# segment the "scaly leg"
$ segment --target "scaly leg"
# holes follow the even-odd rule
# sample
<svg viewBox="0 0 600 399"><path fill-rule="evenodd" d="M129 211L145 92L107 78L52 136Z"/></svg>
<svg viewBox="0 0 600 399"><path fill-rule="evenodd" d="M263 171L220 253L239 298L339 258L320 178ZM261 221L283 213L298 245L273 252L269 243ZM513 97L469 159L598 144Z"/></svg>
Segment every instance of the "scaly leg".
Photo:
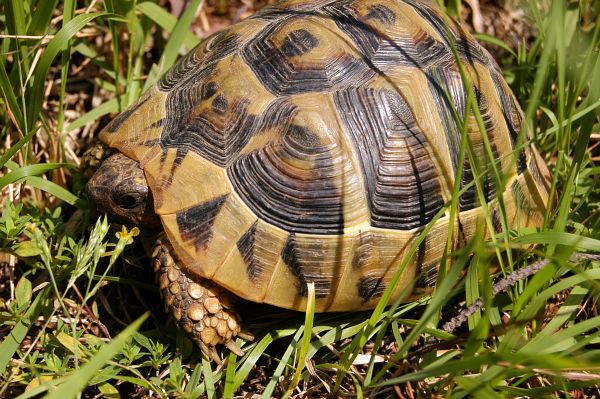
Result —
<svg viewBox="0 0 600 399"><path fill-rule="evenodd" d="M215 345L222 344L241 357L244 353L234 341L236 336L249 340L253 339L253 335L241 331L240 317L233 308L231 300L231 293L209 280L194 277L193 279L182 270L172 252L172 247L163 239L158 239L154 249L152 258L160 289L166 307L176 319L180 328L184 330L209 358L220 364L221 361L215 349Z"/></svg>

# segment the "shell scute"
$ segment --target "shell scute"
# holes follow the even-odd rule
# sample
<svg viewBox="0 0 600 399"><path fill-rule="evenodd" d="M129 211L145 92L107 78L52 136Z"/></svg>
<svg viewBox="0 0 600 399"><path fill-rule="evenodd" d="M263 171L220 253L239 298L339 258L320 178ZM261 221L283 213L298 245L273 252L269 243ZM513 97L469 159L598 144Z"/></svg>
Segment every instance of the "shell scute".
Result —
<svg viewBox="0 0 600 399"><path fill-rule="evenodd" d="M271 22L241 50L241 56L253 71L261 83L274 95L283 96L311 92L320 92L342 87L352 81L359 84L372 78L376 72L365 63L359 51L348 43L340 38L334 23L318 15L299 15L288 13Z"/></svg>
<svg viewBox="0 0 600 399"><path fill-rule="evenodd" d="M426 225L441 208L444 202L440 189L440 184L426 137L420 132L410 108L404 99L394 91L377 91L358 87L336 92L334 96L337 107L344 115L344 122L351 140L360 156L371 217L371 224L376 227L407 230Z"/></svg>

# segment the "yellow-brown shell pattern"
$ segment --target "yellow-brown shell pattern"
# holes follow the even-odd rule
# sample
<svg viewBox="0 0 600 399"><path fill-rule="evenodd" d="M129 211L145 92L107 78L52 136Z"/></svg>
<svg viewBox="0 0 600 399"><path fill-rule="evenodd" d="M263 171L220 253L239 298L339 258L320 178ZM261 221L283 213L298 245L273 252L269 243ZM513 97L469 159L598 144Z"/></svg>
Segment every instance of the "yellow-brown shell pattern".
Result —
<svg viewBox="0 0 600 399"><path fill-rule="evenodd" d="M523 116L491 56L457 25L450 22L449 30L433 2L377 0L282 1L209 38L182 59L138 103L115 119L103 132L100 138L142 164L167 235L188 273L211 279L245 299L295 309L305 309L307 282L315 283L318 311L357 310L374 306L423 228L438 214L442 214L403 271L393 295L433 285L449 231L453 229L456 248L475 234L483 216L482 202L492 210L494 231L502 228L501 213L509 227L539 226L548 199L546 167L533 148L516 149ZM466 119L472 154L459 166L461 125L467 106L467 94L451 46L455 46L483 117L488 146L473 116ZM493 172L478 185L470 184L475 172L491 168L490 152L507 185L499 192ZM450 221L448 205L458 169L462 169L458 217Z"/></svg>

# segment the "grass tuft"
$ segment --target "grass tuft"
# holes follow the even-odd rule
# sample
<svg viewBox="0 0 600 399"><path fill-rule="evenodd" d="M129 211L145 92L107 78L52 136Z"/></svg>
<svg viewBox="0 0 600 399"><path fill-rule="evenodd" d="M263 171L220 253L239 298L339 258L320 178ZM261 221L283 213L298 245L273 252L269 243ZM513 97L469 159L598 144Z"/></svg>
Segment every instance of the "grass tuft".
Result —
<svg viewBox="0 0 600 399"><path fill-rule="evenodd" d="M263 397L514 397L590 397L600 389L600 317L597 310L600 270L600 242L600 7L597 2L529 1L521 10L508 1L505 8L531 20L531 42L515 45L482 31L476 37L497 49L500 65L524 111L524 129L519 133L518 148L534 143L552 170L552 201L542 231L508 230L501 197L498 201L503 231L496 235L489 207L474 239L465 248L453 251L451 230L435 292L410 303L390 302L392 290L387 288L377 308L370 312L314 315L314 298L305 315L248 304L242 312L257 340L244 345L245 356L227 355L222 366L209 363L176 328L164 313L137 231L120 230L116 235L103 217L95 221L83 194L84 178L76 167L96 132L116 114L135 102L178 58L208 34L269 2L261 0L237 2L191 0L181 12L172 13L154 1L128 0L6 0L0 3L0 139L0 315L0 397L146 397L214 398L257 394ZM460 71L466 91L467 113L453 115L460 135L459 176L465 159L473 166L473 187L479 198L485 198L485 185L492 181L501 192L508 182L496 163L483 167L493 155L485 134L478 148L468 134L470 125L486 128L465 68ZM458 198L465 189L457 179L452 198L408 250L413 256L432 225L447 212L454 218L459 209ZM454 0L445 3L454 18L473 14L473 7ZM500 291L496 282L508 277L512 284ZM534 275L523 278L531 265L537 265ZM401 278L406 260L390 285ZM490 276L490 264L499 264L499 270ZM483 11L492 2L480 1ZM177 8L179 1L166 2Z"/></svg>

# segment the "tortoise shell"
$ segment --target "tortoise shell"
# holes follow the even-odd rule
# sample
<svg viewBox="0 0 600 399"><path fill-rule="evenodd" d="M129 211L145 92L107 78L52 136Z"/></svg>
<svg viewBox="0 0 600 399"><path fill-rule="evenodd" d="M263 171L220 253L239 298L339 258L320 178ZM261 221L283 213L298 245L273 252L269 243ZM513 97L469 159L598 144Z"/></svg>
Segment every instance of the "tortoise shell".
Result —
<svg viewBox="0 0 600 399"><path fill-rule="evenodd" d="M433 2L374 0L290 0L277 3L209 38L176 63L152 89L104 129L100 139L141 164L152 193L155 208L169 240L188 274L209 278L244 299L299 310L306 308L307 282L315 283L317 312L373 308L422 230L433 221L430 231L404 269L393 293L396 298L403 290L424 289L435 283L437 268L451 229L455 248L472 238L484 216L483 203L489 209L488 234L506 227L540 226L548 197L547 170L535 150L517 145L522 123L522 113L492 57L457 24L445 21ZM482 134L472 113L466 118L467 87L473 91L486 131ZM463 192L458 200L458 215L451 221L449 204L456 178ZM471 152L459 166L462 121L466 124ZM505 183L499 191L493 171L473 185L474 172L491 169L494 164ZM452 47L456 50L468 83L463 82Z"/></svg>

